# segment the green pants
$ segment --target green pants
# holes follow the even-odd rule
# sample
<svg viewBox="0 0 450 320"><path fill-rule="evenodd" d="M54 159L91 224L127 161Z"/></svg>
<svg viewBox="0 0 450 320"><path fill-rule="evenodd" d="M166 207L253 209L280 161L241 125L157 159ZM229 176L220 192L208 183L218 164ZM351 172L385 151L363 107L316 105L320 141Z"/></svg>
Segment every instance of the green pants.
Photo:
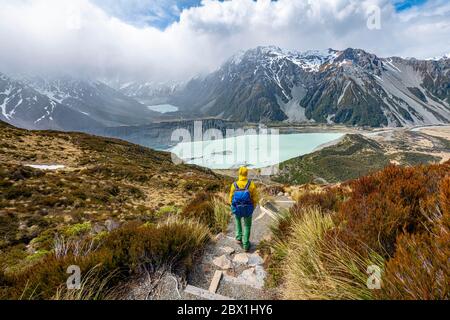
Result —
<svg viewBox="0 0 450 320"><path fill-rule="evenodd" d="M248 217L238 217L234 214L236 226L236 238L238 241L242 241L244 250L245 249L249 249L250 243L249 241L250 237L252 222L252 216ZM242 219L244 222L244 231L242 231Z"/></svg>

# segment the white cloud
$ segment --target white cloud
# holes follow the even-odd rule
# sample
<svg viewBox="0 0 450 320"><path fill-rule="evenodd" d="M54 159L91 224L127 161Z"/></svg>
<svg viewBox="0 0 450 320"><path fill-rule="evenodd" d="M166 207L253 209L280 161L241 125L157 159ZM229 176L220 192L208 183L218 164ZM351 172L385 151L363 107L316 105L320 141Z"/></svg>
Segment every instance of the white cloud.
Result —
<svg viewBox="0 0 450 320"><path fill-rule="evenodd" d="M423 57L435 56L450 51L450 5L444 0L431 1L423 7L397 14L388 0L280 0L276 2L268 0L236 0L221 2L210 0L204 0L201 6L183 10L179 22L173 24L164 30L150 27L138 27L111 16L88 0L0 0L0 72L26 72L53 71L103 76L119 75L130 78L136 77L157 80L181 79L212 70L236 51L262 45L275 45L291 49L305 50L310 49L358 47L383 56L395 55ZM369 30L366 26L367 14L366 9L375 3L382 8L381 30Z"/></svg>

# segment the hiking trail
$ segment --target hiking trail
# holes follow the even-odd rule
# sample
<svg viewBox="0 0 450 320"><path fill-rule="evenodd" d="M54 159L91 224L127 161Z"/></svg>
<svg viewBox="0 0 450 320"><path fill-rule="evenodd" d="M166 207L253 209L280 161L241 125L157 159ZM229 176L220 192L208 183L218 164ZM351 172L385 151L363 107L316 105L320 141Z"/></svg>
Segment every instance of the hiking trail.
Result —
<svg viewBox="0 0 450 320"><path fill-rule="evenodd" d="M226 234L219 234L206 248L201 262L196 265L187 280L187 284L180 293L180 299L195 299L218 300L228 299L245 300L252 300L269 299L272 294L263 288L266 275L264 267L264 261L257 250L257 246L262 240L269 239L271 234L270 226L274 223L283 210L290 208L295 203L288 196L278 195L264 202L264 207L260 204L255 210L253 217L253 225L250 239L251 243L250 252L246 253L235 240L234 219L230 221Z"/></svg>

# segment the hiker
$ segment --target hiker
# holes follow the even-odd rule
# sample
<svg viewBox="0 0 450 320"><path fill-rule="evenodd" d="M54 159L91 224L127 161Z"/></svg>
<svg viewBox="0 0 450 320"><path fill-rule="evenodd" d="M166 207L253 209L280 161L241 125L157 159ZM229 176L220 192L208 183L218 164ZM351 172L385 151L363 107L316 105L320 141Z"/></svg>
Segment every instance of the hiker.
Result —
<svg viewBox="0 0 450 320"><path fill-rule="evenodd" d="M230 196L230 201L232 212L235 218L236 228L236 240L243 248L247 253L250 248L250 241L249 243L252 223L252 217L254 210L258 204L258 195L255 183L248 179L248 169L242 166L239 170L239 179L231 185ZM244 231L242 231L242 219L244 224Z"/></svg>

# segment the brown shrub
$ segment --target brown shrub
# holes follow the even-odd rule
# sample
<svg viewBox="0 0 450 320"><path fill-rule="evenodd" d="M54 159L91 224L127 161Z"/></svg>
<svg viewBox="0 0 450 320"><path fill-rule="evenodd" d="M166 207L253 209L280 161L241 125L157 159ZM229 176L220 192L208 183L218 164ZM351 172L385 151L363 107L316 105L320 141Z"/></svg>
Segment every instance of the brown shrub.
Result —
<svg viewBox="0 0 450 320"><path fill-rule="evenodd" d="M280 193L284 193L285 191L283 186L279 185L270 185L264 187L263 192L264 193L270 196L275 196L279 194Z"/></svg>
<svg viewBox="0 0 450 320"><path fill-rule="evenodd" d="M296 206L304 207L305 208L311 206L318 206L323 211L328 212L332 212L337 211L344 198L344 191L338 187L326 189L322 192L318 193L306 193L300 197Z"/></svg>
<svg viewBox="0 0 450 320"><path fill-rule="evenodd" d="M72 250L62 257L54 254L48 255L35 264L22 271L6 275L0 273L0 286L4 286L0 292L4 298L13 299L51 299L60 288L64 286L68 277L66 271L69 266L76 265L80 267L82 276L91 273L95 268L95 278L100 279L109 278L108 287L104 287L103 281L92 281L96 285L101 285L103 290L109 289L128 277L141 272L143 267L153 270L167 264L175 270L189 268L196 254L206 242L209 236L209 230L202 225L192 221L172 219L160 225L144 225L136 223L130 223L108 234L101 239L101 245L95 250L80 254ZM100 300L103 296L101 292L95 295ZM92 241L90 238L82 241ZM89 290L95 291L96 287Z"/></svg>
<svg viewBox="0 0 450 320"><path fill-rule="evenodd" d="M430 227L430 223L423 214L424 211L430 211L439 206L446 207L445 201L440 203L440 199L445 198L447 194L439 196L439 183L450 171L450 164L406 168L391 166L373 175L361 178L351 183L351 197L341 204L338 215L334 218L338 229L333 232L338 232L341 240L352 248L362 253L369 247L386 258L394 256L397 237L402 234L412 234L424 232Z"/></svg>
<svg viewBox="0 0 450 320"><path fill-rule="evenodd" d="M441 183L439 196L440 204L442 211L443 214L450 214L450 176L447 176Z"/></svg>
<svg viewBox="0 0 450 320"><path fill-rule="evenodd" d="M204 192L202 192L197 194L193 200L182 210L181 215L183 217L193 219L202 223L213 229L215 226L215 216L214 212L213 199L211 195Z"/></svg>
<svg viewBox="0 0 450 320"><path fill-rule="evenodd" d="M433 217L429 217L433 222L434 226L431 232L417 235L411 234L407 234L399 236L395 256L387 262L384 276L383 277L384 285L380 294L381 298L396 299L409 299L418 300L441 299L450 300L450 267L449 263L450 249L450 214L447 210L443 215L438 214Z"/></svg>

